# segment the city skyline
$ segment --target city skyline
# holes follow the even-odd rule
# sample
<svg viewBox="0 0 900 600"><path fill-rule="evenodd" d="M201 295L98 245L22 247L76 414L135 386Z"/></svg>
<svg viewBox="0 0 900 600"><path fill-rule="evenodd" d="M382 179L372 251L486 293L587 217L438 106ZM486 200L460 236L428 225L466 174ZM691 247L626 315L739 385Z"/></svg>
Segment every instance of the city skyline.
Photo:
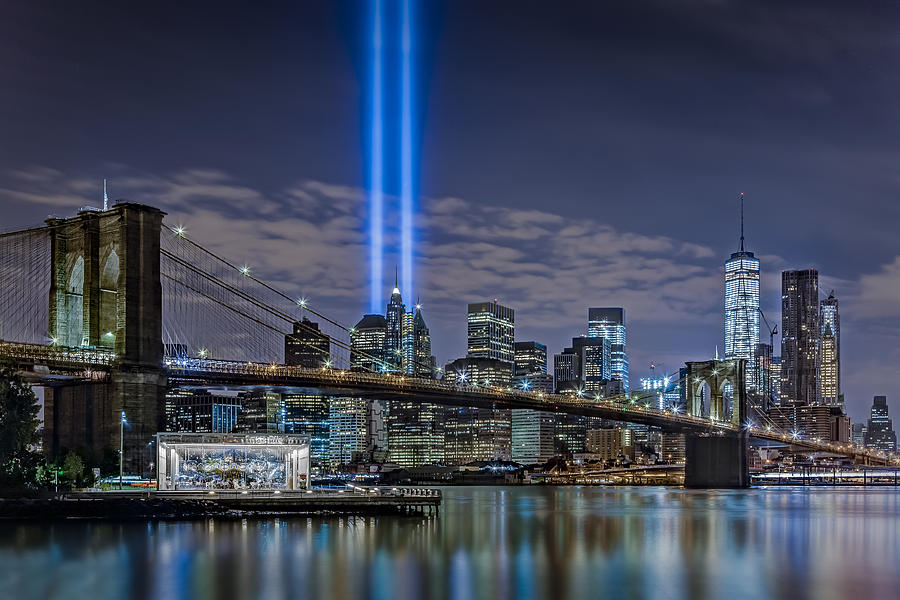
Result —
<svg viewBox="0 0 900 600"><path fill-rule="evenodd" d="M660 74L671 61L696 54L696 42L664 24L694 17L691 7L664 7L649 21L629 8L614 8L620 28L655 39L643 55L628 41L623 71L590 65L572 44L555 42L572 34L599 53L607 48L602 36L579 37L577 21L604 27L596 11L578 6L577 16L546 24L539 9L521 6L508 26L510 49L495 48L490 34L504 16L493 6L467 31L462 15L468 7L445 6L424 25L442 29L430 47L423 95L421 206L418 282L439 365L462 355L464 304L498 298L519 312L521 339L539 339L553 355L583 330L584 308L621 305L629 311L629 367L636 378L647 374L651 362L672 373L685 361L710 357L721 342L721 258L734 251L736 192L747 192L747 234L761 263L761 307L777 323L781 269L815 267L821 273L820 289L835 289L842 306L842 390L853 419L864 419L872 395L896 395L890 371L900 358L895 328L883 326L898 310L898 250L890 230L894 206L885 202L897 185L887 180L891 127L873 129L866 120L894 123L890 114L847 113L846 81L883 111L894 111L877 69L855 70L856 61L883 65L889 58L863 39L885 39L885 15L849 13L836 6L822 7L807 34L815 47L784 64L783 32L751 7L740 35L755 42L753 54L733 44L735 9L725 6L707 12L697 25L717 51L739 65L776 64L798 75L792 84L756 74L768 97L761 100L746 72L739 82L714 59L685 75L693 87L667 86L672 100L698 97L701 110L677 114L653 99L658 86L631 78L628 69ZM193 51L192 28L203 16L184 9L181 27L137 47L125 37L134 16L115 9L84 15L19 6L2 27L15 63L6 68L11 84L0 100L9 118L0 133L14 142L1 149L0 200L9 228L38 223L49 213L71 214L84 204L101 204L102 177L109 178L109 196L158 205L200 241L252 266L257 274L328 306L349 325L365 311L366 264L361 93L355 20L344 8L298 7L284 54L267 55L266 36L287 40L285 29L263 17L249 26L245 53L271 69L248 69L233 52L224 52L236 69L221 74L207 56L192 55L175 82L149 56L170 56L169 41ZM507 91L498 90L493 71L479 68L479 55L495 70L533 39L544 40L554 65L576 65L613 85L601 88L590 85L566 114L554 108L573 72L543 66L508 70ZM204 29L203 45L223 52L241 21L227 11ZM856 49L859 55L836 67L840 75L810 75L834 57L825 40ZM118 109L149 90L158 106L135 115ZM516 92L534 77L549 82L518 109ZM129 131L165 152L139 151L122 131ZM398 223L387 223L387 247L399 249ZM486 130L515 144L479 146ZM787 2L779 13L801 19L807 9ZM719 89L743 89L726 99L704 82L711 76ZM328 97L327 107L303 92L312 87ZM710 110L728 124L724 130L704 118ZM401 259L393 249L385 258L386 273ZM51 93L32 73L53 81L61 93ZM187 88L189 103L168 90ZM285 75L303 71L305 86ZM325 56L326 64L316 68L309 56ZM71 65L93 65L73 77ZM253 108L262 92L266 110ZM211 97L210 87L233 92ZM471 89L474 102L454 90ZM791 159L768 150L783 147ZM223 118L234 127L222 134ZM562 147L553 132L569 141Z"/></svg>

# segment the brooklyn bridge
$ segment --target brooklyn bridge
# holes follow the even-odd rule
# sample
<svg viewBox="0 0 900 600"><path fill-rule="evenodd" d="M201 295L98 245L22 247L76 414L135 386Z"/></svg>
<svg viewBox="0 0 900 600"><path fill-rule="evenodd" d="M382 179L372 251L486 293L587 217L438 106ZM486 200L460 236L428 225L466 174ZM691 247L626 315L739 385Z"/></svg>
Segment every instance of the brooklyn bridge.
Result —
<svg viewBox="0 0 900 600"><path fill-rule="evenodd" d="M121 414L127 414L129 426L124 432L125 468L136 469L147 443L163 428L166 389L182 386L257 386L294 387L318 390L328 395L496 409L526 409L601 418L650 426L686 435L685 485L701 487L745 487L749 485L748 450L751 437L815 453L851 458L866 465L900 464L897 456L849 444L812 439L780 429L747 405L743 360L711 360L686 363L684 410L657 408L652 391L610 397L546 393L515 388L443 383L441 379L409 376L379 368L380 358L351 362L350 328L329 316L326 309L295 297L256 277L249 266L235 264L188 237L182 228L167 225L162 210L121 200L107 210L84 209L71 218L50 218L41 226L0 234L0 360L12 362L31 381L45 388L43 442L45 452L52 457L65 448L87 447L96 450L119 447ZM319 369L284 365L283 340L307 312L325 322L331 350Z"/></svg>

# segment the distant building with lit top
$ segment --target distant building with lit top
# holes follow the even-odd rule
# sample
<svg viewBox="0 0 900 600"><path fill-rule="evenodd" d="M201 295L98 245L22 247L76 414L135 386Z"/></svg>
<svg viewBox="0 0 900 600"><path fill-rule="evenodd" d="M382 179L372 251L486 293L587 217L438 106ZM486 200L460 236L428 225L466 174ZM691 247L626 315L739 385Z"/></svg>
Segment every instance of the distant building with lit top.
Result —
<svg viewBox="0 0 900 600"><path fill-rule="evenodd" d="M604 338L610 343L610 376L614 379L622 380L626 393L629 389L629 371L626 347L626 331L625 308L588 308L588 337Z"/></svg>
<svg viewBox="0 0 900 600"><path fill-rule="evenodd" d="M820 402L828 406L843 407L843 400L840 384L840 326L839 303L832 290L827 299L820 300L819 315L820 322L819 331L820 336L819 349L819 374Z"/></svg>
<svg viewBox="0 0 900 600"><path fill-rule="evenodd" d="M403 322L405 313L405 306L402 301L400 290L395 286L390 297L385 314L386 328L383 357L391 371L400 371L402 363Z"/></svg>
<svg viewBox="0 0 900 600"><path fill-rule="evenodd" d="M886 396L875 396L866 428L865 437L865 445L871 448L888 452L895 452L897 449L897 438L892 426L892 420L889 416Z"/></svg>

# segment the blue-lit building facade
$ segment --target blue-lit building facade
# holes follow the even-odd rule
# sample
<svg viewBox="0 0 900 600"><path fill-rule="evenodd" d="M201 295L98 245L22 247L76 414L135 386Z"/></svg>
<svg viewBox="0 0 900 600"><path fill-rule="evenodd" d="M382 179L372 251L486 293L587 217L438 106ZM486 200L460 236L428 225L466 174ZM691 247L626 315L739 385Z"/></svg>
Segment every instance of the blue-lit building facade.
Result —
<svg viewBox="0 0 900 600"><path fill-rule="evenodd" d="M757 382L756 355L759 336L760 262L751 252L744 251L743 244L741 250L732 254L725 264L725 291L724 302L725 318L724 323L725 359L747 359L746 378L748 392L757 390Z"/></svg>
<svg viewBox="0 0 900 600"><path fill-rule="evenodd" d="M612 307L614 308L588 308L588 337L598 337L606 339L610 343L611 377L622 381L625 392L629 391L629 370L626 346L626 324L624 308Z"/></svg>

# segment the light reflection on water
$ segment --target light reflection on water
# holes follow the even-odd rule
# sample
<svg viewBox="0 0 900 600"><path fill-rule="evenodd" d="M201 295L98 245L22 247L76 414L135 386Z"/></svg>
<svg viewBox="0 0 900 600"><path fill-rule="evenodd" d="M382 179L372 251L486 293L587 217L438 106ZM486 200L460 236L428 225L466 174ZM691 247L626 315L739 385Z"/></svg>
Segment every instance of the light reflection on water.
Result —
<svg viewBox="0 0 900 600"><path fill-rule="evenodd" d="M663 488L446 487L439 517L307 518L188 522L120 523L73 522L16 524L0 522L0 598L185 598L370 598L374 599L437 598L648 598L681 599L754 598L827 599L900 598L900 492L893 489L772 488L743 491L691 491Z"/></svg>

